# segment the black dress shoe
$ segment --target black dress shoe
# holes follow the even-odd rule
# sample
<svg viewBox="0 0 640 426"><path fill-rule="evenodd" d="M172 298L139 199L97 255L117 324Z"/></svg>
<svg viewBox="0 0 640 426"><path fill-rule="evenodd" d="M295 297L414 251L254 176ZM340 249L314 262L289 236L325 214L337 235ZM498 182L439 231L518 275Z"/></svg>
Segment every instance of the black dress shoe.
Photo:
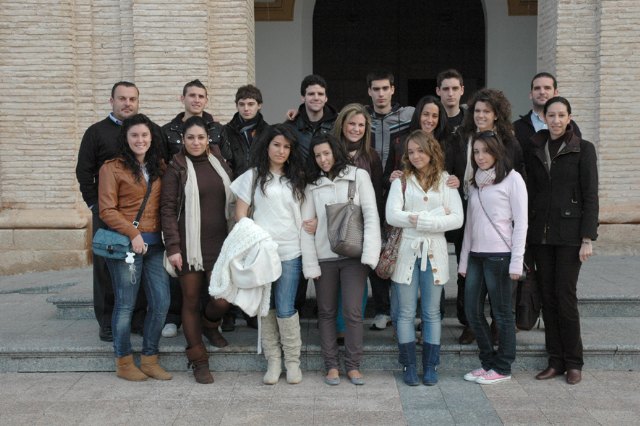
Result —
<svg viewBox="0 0 640 426"><path fill-rule="evenodd" d="M555 369L556 368L551 367L547 367L547 368L536 375L535 378L538 380L547 380L563 374L563 371Z"/></svg>
<svg viewBox="0 0 640 426"><path fill-rule="evenodd" d="M101 341L110 342L114 341L113 340L113 336L111 327L100 327L99 333L99 337Z"/></svg>
<svg viewBox="0 0 640 426"><path fill-rule="evenodd" d="M575 369L568 369L566 375L566 382L571 385L578 384L581 380L581 370Z"/></svg>

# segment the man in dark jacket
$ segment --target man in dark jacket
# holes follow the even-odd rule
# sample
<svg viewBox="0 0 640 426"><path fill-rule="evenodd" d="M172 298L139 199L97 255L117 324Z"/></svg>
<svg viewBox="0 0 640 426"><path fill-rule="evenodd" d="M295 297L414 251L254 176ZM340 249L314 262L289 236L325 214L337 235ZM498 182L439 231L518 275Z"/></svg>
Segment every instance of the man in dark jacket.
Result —
<svg viewBox="0 0 640 426"><path fill-rule="evenodd" d="M241 87L237 90L235 98L236 107L237 111L232 118L230 122L225 125L223 129L220 145L221 151L223 156L227 161L233 171L234 177L237 177L244 173L250 166L250 159L253 143L261 133L265 130L268 125L264 120L260 111L263 101L261 91L255 86L250 84Z"/></svg>
<svg viewBox="0 0 640 426"><path fill-rule="evenodd" d="M189 118L193 116L199 116L203 118L207 126L207 131L209 138L209 146L219 145L223 125L214 120L213 116L205 111L208 101L208 96L207 89L201 81L197 79L185 84L182 95L180 99L184 106L184 112L179 113L172 121L164 125L162 129L168 141L169 151L169 158L181 150L182 146L183 128L183 123Z"/></svg>
<svg viewBox="0 0 640 426"><path fill-rule="evenodd" d="M532 101L532 109L513 123L515 135L521 146L524 153L530 143L530 138L540 130L547 129L543 114L543 107L548 100L558 95L558 85L555 76L547 72L540 72L534 76L531 82L531 87L529 97ZM576 123L571 121L574 134L581 137L581 133Z"/></svg>
<svg viewBox="0 0 640 426"><path fill-rule="evenodd" d="M368 94L371 98L372 105L366 107L372 118L371 132L372 136L372 144L382 160L382 164L386 165L389 148L392 144L404 141L409 131L410 122L414 112L414 108L410 106L402 107L397 103L393 103L392 99L395 89L393 73L383 70L369 73L367 77ZM375 271L371 271L369 277L371 284L375 311L375 315L371 330L383 330L391 323L390 300L389 295L390 281L378 277ZM385 187L389 188L389 182L383 182Z"/></svg>
<svg viewBox="0 0 640 426"><path fill-rule="evenodd" d="M303 103L299 107L295 117L284 123L293 129L298 139L299 148L304 159L308 158L310 143L312 138L323 134L330 133L337 117L337 111L327 104L328 99L327 94L327 84L323 77L316 75L308 75L303 80L300 87L300 91Z"/></svg>
<svg viewBox="0 0 640 426"><path fill-rule="evenodd" d="M461 98L464 93L464 87L463 78L460 72L454 69L449 69L438 73L436 80L437 80L436 93L439 97L447 113L448 124L453 134L463 122L466 108L460 105Z"/></svg>
<svg viewBox="0 0 640 426"><path fill-rule="evenodd" d="M100 228L107 228L99 217L98 198L98 172L104 162L119 155L118 138L120 132L122 121L138 113L139 101L139 91L133 82L121 81L114 84L112 88L110 102L112 110L108 117L94 124L87 129L82 139L77 160L76 173L83 199L92 212L93 234ZM94 311L100 327L99 336L102 341L112 341L111 321L114 303L114 296L110 276L104 258L93 255L93 289ZM141 286L132 323L132 331L142 334L147 299L144 296L143 286ZM160 145L164 158L168 159L168 150L166 141L159 126L154 124L152 129L152 137L163 141Z"/></svg>

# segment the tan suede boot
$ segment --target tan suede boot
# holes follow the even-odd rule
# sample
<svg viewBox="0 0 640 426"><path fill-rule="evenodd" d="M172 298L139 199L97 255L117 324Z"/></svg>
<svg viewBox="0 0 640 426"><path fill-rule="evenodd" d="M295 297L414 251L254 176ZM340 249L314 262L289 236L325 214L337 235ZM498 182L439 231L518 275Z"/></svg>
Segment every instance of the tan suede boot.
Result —
<svg viewBox="0 0 640 426"><path fill-rule="evenodd" d="M300 368L301 342L299 315L297 313L289 318L277 318L278 327L280 331L280 339L284 353L285 365L287 372L287 382L290 384L299 384L302 380L302 373Z"/></svg>
<svg viewBox="0 0 640 426"><path fill-rule="evenodd" d="M131 381L143 381L147 380L148 376L144 373L134 364L132 355L127 355L127 356L116 358L116 375L121 378Z"/></svg>
<svg viewBox="0 0 640 426"><path fill-rule="evenodd" d="M158 380L172 380L172 375L162 368L158 363L158 354L146 356L147 355L141 355L140 370L148 376Z"/></svg>
<svg viewBox="0 0 640 426"><path fill-rule="evenodd" d="M189 365L193 370L194 377L197 383L204 384L209 384L214 382L214 379L209 369L209 363L207 351L203 343L197 345L186 349L186 354L189 361Z"/></svg>
<svg viewBox="0 0 640 426"><path fill-rule="evenodd" d="M267 316L262 318L261 327L261 338L263 351L268 363L267 371L263 377L263 383L270 385L278 383L282 370L282 355L280 341L280 335L278 329L275 310L270 310Z"/></svg>

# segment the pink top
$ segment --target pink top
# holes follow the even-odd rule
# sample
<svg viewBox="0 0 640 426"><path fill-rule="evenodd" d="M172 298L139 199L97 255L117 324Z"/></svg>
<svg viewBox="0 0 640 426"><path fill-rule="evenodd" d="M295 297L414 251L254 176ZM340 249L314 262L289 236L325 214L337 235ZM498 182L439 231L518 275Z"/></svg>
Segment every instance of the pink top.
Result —
<svg viewBox="0 0 640 426"><path fill-rule="evenodd" d="M528 200L526 186L522 177L513 169L500 183L486 186L480 189L474 186L470 187L466 224L458 271L466 274L469 253L506 253L511 252L511 258L509 270L509 274L521 274L523 269L523 262L528 222ZM507 246L487 217L481 206L479 196L489 216L508 244Z"/></svg>

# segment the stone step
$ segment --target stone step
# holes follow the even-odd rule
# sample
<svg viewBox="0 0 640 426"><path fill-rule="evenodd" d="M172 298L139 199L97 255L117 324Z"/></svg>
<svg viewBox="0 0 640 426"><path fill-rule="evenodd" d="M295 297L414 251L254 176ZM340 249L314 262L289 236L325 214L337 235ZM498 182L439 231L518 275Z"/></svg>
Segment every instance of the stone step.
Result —
<svg viewBox="0 0 640 426"><path fill-rule="evenodd" d="M581 317L640 317L640 296L579 296L578 305ZM91 289L87 288L82 292L74 291L68 292L67 289L60 293L48 297L47 302L51 303L57 307L56 317L60 319L94 319L93 304ZM456 317L456 303L455 294L446 291L445 316L451 318ZM373 302L370 297L367 306L366 317L372 317L376 314L373 309ZM304 312L308 312L307 316L311 316L315 303L315 299L309 299ZM89 287L88 283L83 286Z"/></svg>
<svg viewBox="0 0 640 426"><path fill-rule="evenodd" d="M39 329L24 333L4 334L0 344L0 372L84 371L114 371L113 344L99 341L97 335L97 327L93 321L73 320L56 320L52 315ZM590 369L623 370L635 370L640 368L640 318L606 318L591 317L582 319L582 331L584 346L585 368ZM224 333L231 345L221 349L209 346L211 369L215 371L262 371L267 367L263 356L256 353L257 331L240 324L234 332ZM442 332L441 370L465 372L478 366L477 348L476 344L460 345L456 340L462 329L454 319L445 319ZM370 331L368 320L365 324L363 370L398 369L396 341L390 328L383 331ZM514 370L537 370L546 367L546 355L544 347L544 328L527 331L520 331L517 335L517 356ZM316 321L302 319L301 326L303 340L302 355L302 370L323 370ZM162 338L160 344L160 354L163 366L174 371L185 371L187 362L184 353L185 341L181 330L177 338ZM142 341L141 336L132 335L133 352L140 353Z"/></svg>

